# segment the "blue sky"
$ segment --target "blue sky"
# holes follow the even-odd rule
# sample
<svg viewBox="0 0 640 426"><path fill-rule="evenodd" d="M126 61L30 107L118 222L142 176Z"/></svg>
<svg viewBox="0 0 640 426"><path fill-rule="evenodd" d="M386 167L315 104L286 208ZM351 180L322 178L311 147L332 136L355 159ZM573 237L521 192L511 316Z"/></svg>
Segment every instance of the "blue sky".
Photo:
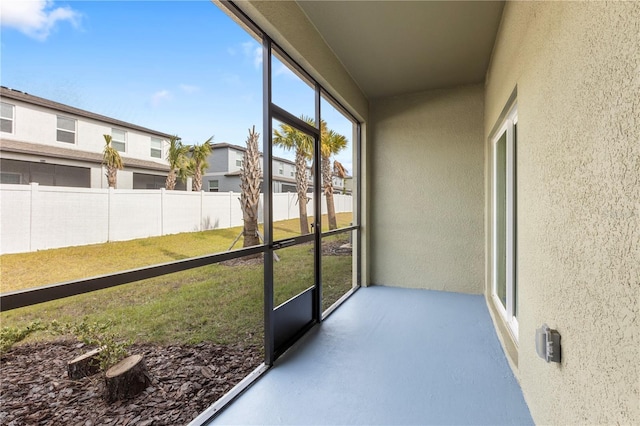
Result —
<svg viewBox="0 0 640 426"><path fill-rule="evenodd" d="M21 1L1 0L2 13L0 82L4 86L171 134L178 134L187 144L200 143L214 135L214 141L244 145L249 127L255 124L258 132L262 133L262 81L261 48L258 42L208 0L186 1L61 1L41 0ZM273 65L274 101L294 114L313 115L313 91L280 63ZM330 127L351 139L351 127L349 122L324 104L323 117ZM337 158L351 170L350 148Z"/></svg>

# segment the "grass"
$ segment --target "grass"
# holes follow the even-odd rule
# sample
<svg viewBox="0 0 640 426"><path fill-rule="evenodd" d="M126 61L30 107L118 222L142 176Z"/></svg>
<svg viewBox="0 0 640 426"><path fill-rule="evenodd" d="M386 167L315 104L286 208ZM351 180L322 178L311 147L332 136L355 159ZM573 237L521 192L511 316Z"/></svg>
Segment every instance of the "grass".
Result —
<svg viewBox="0 0 640 426"><path fill-rule="evenodd" d="M263 265L259 263L233 266L216 264L28 307L0 313L1 326L23 327L35 320L75 323L86 317L88 321L113 322L113 333L138 342L163 343L196 343L204 341L219 343L245 342L251 344L260 344L262 339L263 317ZM227 250L241 229L234 228L80 247L63 248L32 253L0 256L3 292L107 273ZM274 265L275 303L280 303L310 286L313 281L313 259L312 246L304 244L277 251L281 260ZM351 288L352 256L323 256L324 309ZM298 219L274 223L274 234L277 239L298 235ZM346 213L343 218L339 215L339 226L346 226L352 215ZM345 239L349 233L326 238L327 241ZM40 333L34 339L51 338Z"/></svg>

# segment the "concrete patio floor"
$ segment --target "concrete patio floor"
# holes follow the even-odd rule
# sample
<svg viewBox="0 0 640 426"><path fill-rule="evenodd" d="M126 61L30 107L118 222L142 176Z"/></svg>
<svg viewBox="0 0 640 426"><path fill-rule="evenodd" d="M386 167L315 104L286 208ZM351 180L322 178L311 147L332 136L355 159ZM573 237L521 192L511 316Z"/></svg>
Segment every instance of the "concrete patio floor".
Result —
<svg viewBox="0 0 640 426"><path fill-rule="evenodd" d="M510 368L497 338L483 296L375 286L360 289L319 326L310 331L300 342L280 358L269 371L210 423L214 425L309 425L396 425L419 424L527 425L533 422L519 386Z"/></svg>

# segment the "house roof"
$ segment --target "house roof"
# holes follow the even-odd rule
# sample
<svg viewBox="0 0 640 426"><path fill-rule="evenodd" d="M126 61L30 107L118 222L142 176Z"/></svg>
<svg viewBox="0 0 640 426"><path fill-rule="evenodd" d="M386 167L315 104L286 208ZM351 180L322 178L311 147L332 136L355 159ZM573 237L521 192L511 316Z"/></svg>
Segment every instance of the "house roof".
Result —
<svg viewBox="0 0 640 426"><path fill-rule="evenodd" d="M17 90L11 89L0 85L0 98L5 99L11 99L54 110L59 112L71 114L75 116L82 117L111 124L118 127L123 127L128 129L135 130L165 138L171 137L172 135L116 119L77 108L36 96Z"/></svg>
<svg viewBox="0 0 640 426"><path fill-rule="evenodd" d="M60 158L87 162L101 164L103 160L102 153L97 153L38 144L4 139L0 139L0 152L9 152L34 155L51 158ZM166 165L150 161L142 160L121 156L125 167L145 169L157 171L168 172L170 168Z"/></svg>
<svg viewBox="0 0 640 426"><path fill-rule="evenodd" d="M367 98L372 99L418 92L426 90L483 82L489 64L504 5L502 1L298 1L298 5L318 31L361 89Z"/></svg>

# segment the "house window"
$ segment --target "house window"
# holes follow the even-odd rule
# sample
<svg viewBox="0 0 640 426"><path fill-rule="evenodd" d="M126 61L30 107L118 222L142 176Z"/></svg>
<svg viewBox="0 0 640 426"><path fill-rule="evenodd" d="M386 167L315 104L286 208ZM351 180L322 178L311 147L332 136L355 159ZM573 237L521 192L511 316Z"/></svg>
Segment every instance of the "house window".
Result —
<svg viewBox="0 0 640 426"><path fill-rule="evenodd" d="M218 192L219 190L219 184L218 180L212 180L208 181L208 188L209 192Z"/></svg>
<svg viewBox="0 0 640 426"><path fill-rule="evenodd" d="M56 141L61 142L75 144L76 142L76 120L71 118L61 116L57 116Z"/></svg>
<svg viewBox="0 0 640 426"><path fill-rule="evenodd" d="M151 157L156 158L162 158L162 139L153 137L151 137L150 147L150 153Z"/></svg>
<svg viewBox="0 0 640 426"><path fill-rule="evenodd" d="M294 177L294 171L291 171L290 174L291 177Z"/></svg>
<svg viewBox="0 0 640 426"><path fill-rule="evenodd" d="M283 163L279 163L279 170L278 170L280 175L283 175L284 173L284 165Z"/></svg>
<svg viewBox="0 0 640 426"><path fill-rule="evenodd" d="M22 179L21 181L22 176L20 173L4 172L0 172L0 183L5 184L22 184Z"/></svg>
<svg viewBox="0 0 640 426"><path fill-rule="evenodd" d="M112 135L112 141L111 146L120 152L126 152L126 140L127 132L119 129L112 128L111 137Z"/></svg>
<svg viewBox="0 0 640 426"><path fill-rule="evenodd" d="M515 105L509 113L492 140L492 156L493 160L492 175L492 193L493 197L492 210L492 282L492 295L496 305L510 328L516 340L518 335L517 308L517 272L516 240L517 236L516 221L516 184L517 110Z"/></svg>
<svg viewBox="0 0 640 426"><path fill-rule="evenodd" d="M242 167L243 161L243 153L237 152L236 153L236 166L238 167Z"/></svg>
<svg viewBox="0 0 640 426"><path fill-rule="evenodd" d="M7 133L13 133L14 113L14 109L15 109L14 105L2 102L0 104L0 131Z"/></svg>

